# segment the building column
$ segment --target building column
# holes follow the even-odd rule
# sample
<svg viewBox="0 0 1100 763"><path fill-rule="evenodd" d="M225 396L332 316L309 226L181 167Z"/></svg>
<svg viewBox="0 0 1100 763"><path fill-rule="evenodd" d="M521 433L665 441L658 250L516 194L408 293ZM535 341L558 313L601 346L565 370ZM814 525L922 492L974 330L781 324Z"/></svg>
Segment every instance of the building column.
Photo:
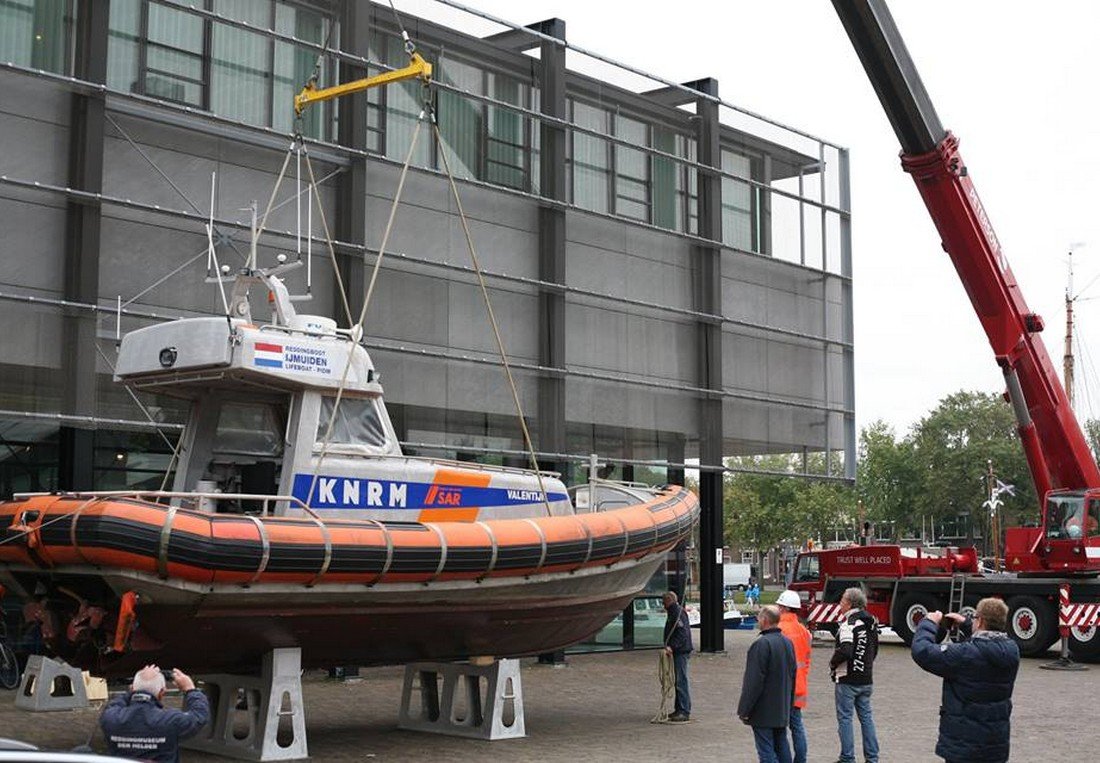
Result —
<svg viewBox="0 0 1100 763"><path fill-rule="evenodd" d="M367 211L367 159L360 155L349 156L348 168L336 177L334 236L338 240L358 245L366 245ZM371 5L363 3L348 2L341 4L340 18L341 50L363 58L370 58ZM341 101L337 140L338 144L362 151L366 150L368 103L367 91L347 96ZM364 297L364 268L354 265L365 261L367 255L356 253L336 258L347 293L347 299L354 319L359 315ZM370 76L366 68L341 60L338 66L338 82L350 82ZM342 312L339 286L334 278L333 287L334 308L339 316Z"/></svg>
<svg viewBox="0 0 1100 763"><path fill-rule="evenodd" d="M843 404L849 412L844 415L843 433L844 443L844 477L851 480L856 479L856 441L854 371L854 354L851 344L854 338L852 274L851 193L849 171L850 165L849 150L839 149L839 205L844 212L840 219L841 275L848 279L841 282L841 292L844 308L841 338L850 345L843 350L844 395Z"/></svg>
<svg viewBox="0 0 1100 763"><path fill-rule="evenodd" d="M63 263L63 291L65 300L87 304L98 302L100 258L101 205L96 200L72 199L67 202L65 249ZM96 416L96 315L90 311L66 310L64 314L62 366L64 377L63 413L79 416ZM105 95L101 92L76 92L71 97L68 183L72 188L93 193L102 192L105 121ZM107 0L88 0L79 4L75 20L74 76L79 79L106 84L109 4ZM65 490L88 490L94 488L94 429L62 425L59 432L58 488Z"/></svg>
<svg viewBox="0 0 1100 763"><path fill-rule="evenodd" d="M565 295L560 287L565 285L566 248L566 211L559 203L540 203L538 210L538 259L540 280L550 285L540 286L538 297L539 365L548 369L539 375L537 393L537 426L536 451L564 453L566 448L565 403ZM567 120L565 46L532 35L520 29L512 29L484 38L500 47L521 52L538 47L540 51L539 65L540 113L558 119ZM539 195L550 202L566 202L566 132L564 126L540 121L540 176ZM564 42L566 35L565 22L557 17L529 24L527 28ZM540 459L540 468L561 472L568 483L572 464L566 461ZM540 664L564 662L564 651L539 655Z"/></svg>
<svg viewBox="0 0 1100 763"><path fill-rule="evenodd" d="M562 453L566 452L565 377L565 292L551 286L542 286L539 291L539 364L554 371L543 372L538 381L538 449L545 452ZM565 286L566 280L566 211L560 204L546 203L539 206L539 278L544 282ZM566 202L566 130L558 124L540 122L540 195L548 201ZM543 114L562 120L567 119L565 47L542 39L540 43L540 109ZM565 22L560 19L551 19L532 26L542 33L565 41ZM567 462L555 461L546 467L565 473L570 466Z"/></svg>
<svg viewBox="0 0 1100 763"><path fill-rule="evenodd" d="M700 499L699 570L701 617L701 651L715 652L724 650L723 593L723 471L700 470ZM699 402L700 464L704 466L721 466L723 462L722 333L721 321L703 319L697 324L698 386L706 390ZM699 236L714 244L699 243L694 246L696 311L715 316L722 315L721 239L721 177L700 171L698 183L699 195L698 204ZM698 154L698 163L721 169L719 106L712 99L700 98L696 100ZM712 78L691 84L693 88L712 97L718 97L718 82Z"/></svg>

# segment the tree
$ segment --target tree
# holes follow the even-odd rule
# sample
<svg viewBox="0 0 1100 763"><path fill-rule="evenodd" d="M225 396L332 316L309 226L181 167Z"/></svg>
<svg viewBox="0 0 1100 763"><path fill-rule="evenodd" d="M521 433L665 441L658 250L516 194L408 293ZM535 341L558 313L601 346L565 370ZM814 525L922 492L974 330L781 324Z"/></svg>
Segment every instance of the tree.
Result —
<svg viewBox="0 0 1100 763"><path fill-rule="evenodd" d="M799 453L730 458L726 465L775 473L769 474L735 473L727 475L725 481L725 537L727 543L755 549L763 553L789 542L799 546L808 538L824 538L839 524L848 523L855 504L855 493L848 485L810 481L793 476L802 473L802 457Z"/></svg>
<svg viewBox="0 0 1100 763"><path fill-rule="evenodd" d="M897 441L893 429L880 419L861 431L857 472L857 492L864 505L869 520L893 523L895 541L903 533L914 528L914 518L919 515L916 509L917 497L924 489L923 473L917 463L912 442L908 439Z"/></svg>
<svg viewBox="0 0 1100 763"><path fill-rule="evenodd" d="M975 519L976 526L988 530L988 512L981 507L988 496L985 478L988 461L992 462L997 477L1003 482L1016 486L1015 497L1005 496L1001 514L1004 526L1034 519L1038 503L1027 463L1017 435L1015 417L1008 403L998 394L962 391L943 398L937 407L915 425L910 436L916 465L920 469L923 485L916 498L913 509L916 514L940 519L967 512Z"/></svg>
<svg viewBox="0 0 1100 763"><path fill-rule="evenodd" d="M801 482L797 487L791 507L791 525L795 532L798 545L808 538L827 540L835 528L853 525L856 500L856 493L853 488L845 484L818 482Z"/></svg>
<svg viewBox="0 0 1100 763"><path fill-rule="evenodd" d="M1091 418L1085 420L1082 428L1089 445L1090 449L1095 460L1100 460L1100 420Z"/></svg>

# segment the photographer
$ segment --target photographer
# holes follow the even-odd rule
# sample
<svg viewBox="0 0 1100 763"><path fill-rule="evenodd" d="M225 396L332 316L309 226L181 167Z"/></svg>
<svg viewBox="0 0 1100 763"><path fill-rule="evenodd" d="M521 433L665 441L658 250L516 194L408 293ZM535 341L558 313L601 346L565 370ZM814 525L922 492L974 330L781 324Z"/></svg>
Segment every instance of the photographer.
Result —
<svg viewBox="0 0 1100 763"><path fill-rule="evenodd" d="M1019 648L1005 633L1008 608L999 598L985 598L978 603L973 621L957 613L931 612L918 625L912 641L912 655L915 662L925 670L943 678L939 731L935 753L948 761L966 761L970 763L1000 763L1009 759L1011 698L1020 660ZM947 635L949 627L958 627L961 638L960 642L939 644Z"/></svg>
<svg viewBox="0 0 1100 763"><path fill-rule="evenodd" d="M99 721L111 755L161 763L179 763L179 740L193 736L208 722L210 715L209 703L205 694L196 688L192 679L180 670L164 671L154 665L148 665L135 674L129 694L116 696L108 702ZM184 694L184 709L165 708L161 703L166 689L166 674Z"/></svg>

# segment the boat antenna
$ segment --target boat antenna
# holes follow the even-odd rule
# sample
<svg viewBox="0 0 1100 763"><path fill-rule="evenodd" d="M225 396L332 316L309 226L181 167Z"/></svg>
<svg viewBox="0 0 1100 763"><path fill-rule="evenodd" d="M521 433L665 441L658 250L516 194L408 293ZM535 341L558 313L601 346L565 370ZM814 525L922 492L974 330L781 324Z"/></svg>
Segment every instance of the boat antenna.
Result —
<svg viewBox="0 0 1100 763"><path fill-rule="evenodd" d="M210 206L208 222L204 226L206 230L208 250L208 260L207 267L209 276L211 265L213 263L213 278L217 281L225 315L229 318L230 312L224 286L222 269L218 259L213 237L214 227L214 211L216 180L216 172L211 172Z"/></svg>

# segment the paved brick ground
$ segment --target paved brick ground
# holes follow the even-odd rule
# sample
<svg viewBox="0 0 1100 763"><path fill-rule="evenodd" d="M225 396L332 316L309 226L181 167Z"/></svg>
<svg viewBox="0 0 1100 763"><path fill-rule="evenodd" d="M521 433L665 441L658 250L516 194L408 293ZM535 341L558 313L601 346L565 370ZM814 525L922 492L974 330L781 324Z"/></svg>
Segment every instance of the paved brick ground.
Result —
<svg viewBox="0 0 1100 763"><path fill-rule="evenodd" d="M696 761L755 761L750 730L732 719L751 632L728 632L726 654L694 656L691 663L695 722L678 726L649 724L657 706L655 652L574 656L566 668L551 668L524 661L527 739L486 743L401 732L396 727L402 672L399 668L365 670L361 681L338 684L310 674L305 683L310 753L314 761L502 761L540 763L559 761L669 761L679 756ZM1025 761L1080 757L1083 724L1090 724L1092 699L1100 689L1100 666L1078 674L1039 670L1040 660L1025 660L1015 691L1013 760ZM876 669L874 706L884 762L935 761L932 751L936 730L940 681L918 670L902 645L884 645ZM59 750L83 742L96 729L96 709L35 716L14 709L12 693L0 692L0 736L14 736ZM838 750L830 688L825 665L829 648L814 649L810 705L805 715L813 761L834 761ZM185 752L184 761L216 761L212 756ZM97 734L92 744L102 746Z"/></svg>

